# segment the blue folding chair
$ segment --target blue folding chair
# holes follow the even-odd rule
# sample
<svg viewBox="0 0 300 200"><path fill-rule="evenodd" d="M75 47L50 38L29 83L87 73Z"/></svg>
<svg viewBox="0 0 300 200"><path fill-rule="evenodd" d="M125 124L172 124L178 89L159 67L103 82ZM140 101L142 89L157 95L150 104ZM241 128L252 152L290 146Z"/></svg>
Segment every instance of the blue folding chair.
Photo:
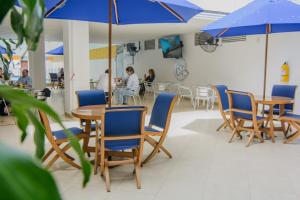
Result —
<svg viewBox="0 0 300 200"><path fill-rule="evenodd" d="M56 153L48 163L47 168L51 167L58 158L62 159L67 163L76 168L81 169L81 168L78 164L74 162L74 158L67 154L66 151L70 149L71 145L70 146L70 142L65 133L64 130L54 131L51 130L50 124L47 115L43 112L39 110L39 114L41 119L42 124L44 125L46 136L51 146L50 150L46 153L42 159L42 162L44 162L54 153ZM82 129L75 127L73 127L68 129L78 140L82 140L80 139L86 140L88 139L88 135Z"/></svg>
<svg viewBox="0 0 300 200"><path fill-rule="evenodd" d="M143 153L144 139L144 124L146 112L147 111L146 107L130 108L107 108L105 115L101 119L101 127L100 150L100 157L101 175L104 175L107 189L107 191L110 191L110 186L109 167L118 165L129 164L134 164L137 184L137 188L140 189L141 187L140 171L141 161ZM98 156L95 156L95 173L97 172L98 162ZM99 143L96 140L96 155L98 155ZM99 135L96 135L96 138L99 138ZM118 158L123 158L119 160L115 160ZM110 157L111 159L107 159Z"/></svg>
<svg viewBox="0 0 300 200"><path fill-rule="evenodd" d="M293 127L296 131L292 134L288 136L287 135L287 129L285 134L287 137L287 139L283 142L285 143L289 143L293 141L299 137L300 135L300 115L296 114L288 113L283 114L285 115L280 116L278 120L279 120L284 123L285 122L286 122L290 125L289 126Z"/></svg>
<svg viewBox="0 0 300 200"><path fill-rule="evenodd" d="M170 152L163 146L163 144L165 140L169 129L171 118L172 112L176 103L178 99L178 95L177 97L176 94L172 93L160 93L157 97L154 104L149 125L145 127L145 132L146 136L145 139L149 144L153 146L153 150L149 155L143 162L143 164L147 163L150 160L161 150L170 158L172 158L172 156ZM159 137L158 141L153 138L154 137Z"/></svg>
<svg viewBox="0 0 300 200"><path fill-rule="evenodd" d="M80 91L76 91L76 93L78 101L78 107L90 106L99 105L106 105L106 101L105 92L102 90L82 90ZM85 128L86 133L88 128L90 132L96 130L96 125L95 123L87 122L84 120L80 120L80 125ZM88 151L87 150L88 156L90 156L90 152L93 152L94 147L88 147L89 150Z"/></svg>
<svg viewBox="0 0 300 200"><path fill-rule="evenodd" d="M295 99L295 95L297 87L296 85L274 85L272 89L272 96L285 97L292 98L290 99ZM285 108L284 113L289 113L293 112L294 108L294 104L292 103L290 104L286 104L284 108ZM280 113L280 106L278 105L274 105L273 110L273 114L275 115L279 115ZM270 112L267 110L264 112L267 114Z"/></svg>
<svg viewBox="0 0 300 200"><path fill-rule="evenodd" d="M216 92L218 100L218 106L222 117L224 122L217 128L217 132L218 131L224 128L229 127L231 130L232 128L232 127L230 123L230 118L229 107L228 96L226 92L228 89L228 87L224 85L214 85L216 86L212 86L212 87Z"/></svg>
<svg viewBox="0 0 300 200"><path fill-rule="evenodd" d="M261 141L259 142L263 142L263 140L261 134L261 126L266 120L266 118L257 115L257 105L254 98L253 94L249 93L229 90L227 92L229 100L229 108L231 124L233 127L233 133L229 142L231 143L235 135L241 136L239 137L242 138L241 133L241 131L246 131L250 132L250 136L248 141L246 145L247 148L253 140L255 136ZM244 126L245 122L249 122L253 124L251 127L246 127Z"/></svg>

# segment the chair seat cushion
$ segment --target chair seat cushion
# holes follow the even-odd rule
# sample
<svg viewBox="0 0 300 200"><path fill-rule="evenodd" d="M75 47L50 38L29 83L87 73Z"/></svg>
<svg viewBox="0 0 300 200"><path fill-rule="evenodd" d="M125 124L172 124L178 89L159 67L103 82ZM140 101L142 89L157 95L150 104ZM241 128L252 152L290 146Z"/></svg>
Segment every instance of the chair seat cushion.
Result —
<svg viewBox="0 0 300 200"><path fill-rule="evenodd" d="M123 140L109 141L105 141L105 148L114 151L120 151L132 149L139 147L140 141L139 139L132 139L130 140Z"/></svg>
<svg viewBox="0 0 300 200"><path fill-rule="evenodd" d="M234 114L235 116L236 117L247 120L253 120L253 118L251 114L240 113L236 113ZM262 120L264 119L264 117L258 116L257 116L256 115L256 120L259 120L257 121Z"/></svg>
<svg viewBox="0 0 300 200"><path fill-rule="evenodd" d="M283 117L293 119L300 120L300 115L289 113L287 113L282 116Z"/></svg>
<svg viewBox="0 0 300 200"><path fill-rule="evenodd" d="M280 109L273 109L273 115L279 115L280 113ZM265 110L264 112L265 114L269 114L271 112L269 110ZM285 110L284 113L285 114L292 111L288 110Z"/></svg>
<svg viewBox="0 0 300 200"><path fill-rule="evenodd" d="M66 139L67 137L67 136L64 131L65 130L57 130L59 131L54 131L52 132L53 136L57 139ZM67 129L75 136L81 133L83 133L83 130L77 127L74 127Z"/></svg>
<svg viewBox="0 0 300 200"><path fill-rule="evenodd" d="M157 132L158 133L162 131L160 131L155 129L148 126L145 126L144 131L147 132Z"/></svg>

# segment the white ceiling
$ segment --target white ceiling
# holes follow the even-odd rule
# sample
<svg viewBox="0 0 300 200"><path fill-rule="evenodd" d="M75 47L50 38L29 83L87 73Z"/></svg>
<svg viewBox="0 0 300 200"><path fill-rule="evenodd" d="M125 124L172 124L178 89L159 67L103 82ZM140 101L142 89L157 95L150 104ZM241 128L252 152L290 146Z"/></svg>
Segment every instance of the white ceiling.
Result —
<svg viewBox="0 0 300 200"><path fill-rule="evenodd" d="M179 34L195 32L199 31L203 26L211 21L211 20L200 18L198 17L191 20L186 24L158 24L136 25L117 26L113 26L113 42L116 43L149 39L156 38L162 36L174 34ZM230 12L238 8L252 0L228 0L224 1L218 0L189 0L192 2L197 4L206 10L212 10L226 12ZM46 41L63 41L63 28L64 20L57 20L47 19L44 26L45 28L45 35ZM107 37L108 25L106 24L94 23L90 23L90 43L107 43ZM15 38L9 24L9 20L8 18L3 21L0 27L0 37Z"/></svg>

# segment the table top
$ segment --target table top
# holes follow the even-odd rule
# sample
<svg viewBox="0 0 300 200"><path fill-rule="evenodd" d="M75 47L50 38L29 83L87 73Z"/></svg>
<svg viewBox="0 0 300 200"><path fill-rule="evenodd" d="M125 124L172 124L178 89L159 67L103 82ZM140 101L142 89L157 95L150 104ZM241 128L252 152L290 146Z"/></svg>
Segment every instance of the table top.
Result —
<svg viewBox="0 0 300 200"><path fill-rule="evenodd" d="M266 96L264 99L263 96L255 96L255 101L260 104L274 105L277 104L289 104L294 103L294 99L286 97L272 96Z"/></svg>
<svg viewBox="0 0 300 200"><path fill-rule="evenodd" d="M101 118L105 113L105 111L106 105L95 105L91 106L87 106L81 107L75 109L71 112L73 116L80 119L91 120L97 120L101 119Z"/></svg>

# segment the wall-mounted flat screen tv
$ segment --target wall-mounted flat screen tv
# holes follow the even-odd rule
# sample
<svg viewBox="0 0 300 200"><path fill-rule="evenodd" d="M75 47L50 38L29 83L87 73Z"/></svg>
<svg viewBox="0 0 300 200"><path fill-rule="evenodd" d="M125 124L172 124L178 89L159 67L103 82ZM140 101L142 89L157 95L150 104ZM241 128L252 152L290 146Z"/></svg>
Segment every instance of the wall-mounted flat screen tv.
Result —
<svg viewBox="0 0 300 200"><path fill-rule="evenodd" d="M162 38L159 39L159 43L163 53L164 58L181 58L182 56L182 52L183 44L181 40L179 35L175 35L177 36L170 36Z"/></svg>

